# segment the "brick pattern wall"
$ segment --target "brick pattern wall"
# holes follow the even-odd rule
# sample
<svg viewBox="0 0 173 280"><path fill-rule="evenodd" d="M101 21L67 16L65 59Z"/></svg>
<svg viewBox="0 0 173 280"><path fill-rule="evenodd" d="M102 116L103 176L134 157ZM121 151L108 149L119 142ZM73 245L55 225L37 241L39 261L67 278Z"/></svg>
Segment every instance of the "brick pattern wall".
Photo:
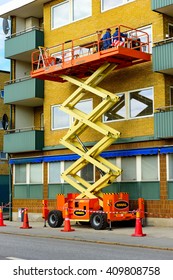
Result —
<svg viewBox="0 0 173 280"><path fill-rule="evenodd" d="M5 105L4 103L4 99L2 98L0 98L0 118L2 121L3 114L4 116L5 112L10 120L10 114L9 116L10 110L10 109L9 105ZM0 70L0 90L4 90L4 83L10 79L10 75L9 72ZM0 175L8 175L8 162L3 160L0 160ZM3 141L4 132L3 128L2 131L0 128L0 150L2 153L3 149Z"/></svg>

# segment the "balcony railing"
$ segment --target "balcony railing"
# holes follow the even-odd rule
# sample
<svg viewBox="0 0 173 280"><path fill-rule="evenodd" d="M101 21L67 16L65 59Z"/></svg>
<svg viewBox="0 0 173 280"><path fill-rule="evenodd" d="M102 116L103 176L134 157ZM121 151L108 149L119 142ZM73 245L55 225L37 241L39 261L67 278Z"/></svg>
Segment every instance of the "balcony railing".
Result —
<svg viewBox="0 0 173 280"><path fill-rule="evenodd" d="M154 41L154 46L152 49L153 67L153 71L159 72L167 74L173 75L173 62L172 58L173 48L173 37L169 38L168 38L155 42Z"/></svg>
<svg viewBox="0 0 173 280"><path fill-rule="evenodd" d="M33 151L40 151L43 149L44 145L44 132L42 128L30 127L22 127L24 128L19 128L8 130L6 130L6 134L4 134L4 152L9 153L13 153Z"/></svg>
<svg viewBox="0 0 173 280"><path fill-rule="evenodd" d="M6 38L5 43L5 58L14 59L27 62L26 61L30 62L31 58L31 53L40 46L44 45L44 33L41 28L35 27L31 27L33 28L26 29L16 33L12 34Z"/></svg>
<svg viewBox="0 0 173 280"><path fill-rule="evenodd" d="M4 104L13 104L17 105L17 104L25 106L35 107L38 106L42 106L43 102L44 94L44 81L36 79L31 79L30 75L28 78L28 76L26 77L20 78L6 82L4 89Z"/></svg>
<svg viewBox="0 0 173 280"><path fill-rule="evenodd" d="M165 107L161 107L157 109L154 115L154 136L157 138L173 138L173 106L169 106Z"/></svg>
<svg viewBox="0 0 173 280"><path fill-rule="evenodd" d="M173 16L173 0L152 0L151 4L152 6L152 10L157 12L165 14L171 16Z"/></svg>

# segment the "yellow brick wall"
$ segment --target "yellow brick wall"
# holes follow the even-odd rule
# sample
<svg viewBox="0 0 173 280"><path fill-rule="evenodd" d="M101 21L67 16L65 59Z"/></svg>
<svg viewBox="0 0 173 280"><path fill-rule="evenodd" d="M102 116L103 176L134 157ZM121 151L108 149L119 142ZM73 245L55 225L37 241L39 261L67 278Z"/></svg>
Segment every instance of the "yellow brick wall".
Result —
<svg viewBox="0 0 173 280"><path fill-rule="evenodd" d="M4 99L0 98L0 117L2 121L2 116L6 113L9 119L10 106L4 104ZM4 83L10 79L10 75L9 72L4 71L0 71L0 90L3 90L4 88ZM0 159L0 174L7 175L8 173L8 162L3 160L1 161ZM0 151L3 151L3 142L4 130L0 130Z"/></svg>
<svg viewBox="0 0 173 280"><path fill-rule="evenodd" d="M134 28L138 28L153 24L152 25L153 41L163 38L164 28L163 23L163 16L157 13L151 11L151 0L138 0L105 12L101 14L101 1L93 0L92 13L92 17L78 21L54 30L51 30L50 10L52 6L62 1L53 1L45 5L44 16L45 38L45 46L49 47L65 41L71 39L92 33L97 30L104 29L109 26L113 26L121 24ZM126 92L132 90L148 87L154 87L154 109L165 105L165 82L163 74L153 73L152 68L152 63L150 62L117 71L115 71L100 84L100 86L114 93ZM75 87L68 83L59 84L61 83L45 81L45 88L44 113L45 123L49 124L45 128L45 146L51 146L59 144L59 139L65 134L67 130L63 130L51 131L49 125L51 122L51 106L53 105L60 104L74 91ZM120 131L123 138L129 137L153 135L154 133L154 122L153 117L147 117L128 121L128 120L109 123L109 125ZM97 141L102 136L89 128L82 137L82 141ZM100 98L93 96L94 106L100 102ZM145 125L145 130L143 129Z"/></svg>

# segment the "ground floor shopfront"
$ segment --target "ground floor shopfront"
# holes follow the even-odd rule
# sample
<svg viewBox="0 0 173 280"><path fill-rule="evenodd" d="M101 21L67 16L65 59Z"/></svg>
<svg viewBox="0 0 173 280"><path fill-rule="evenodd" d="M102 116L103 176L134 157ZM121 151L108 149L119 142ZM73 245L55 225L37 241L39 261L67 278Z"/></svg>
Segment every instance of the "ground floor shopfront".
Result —
<svg viewBox="0 0 173 280"><path fill-rule="evenodd" d="M142 142L124 143L112 145L109 150L102 153L102 156L123 170L121 174L114 183L103 189L103 192L114 193L120 192L125 192L129 193L130 201L130 209L133 210L137 209L137 199L143 196L145 203L145 208L146 216L151 223L162 223L170 224L173 217L173 144L161 141L140 141ZM74 154L69 154L69 151L61 149L32 156L28 155L17 157L10 160L12 179L12 211L14 220L18 218L18 209L27 207L31 217L36 220L41 219L42 205L42 200L47 198L49 209L56 209L56 194L77 193L76 189L61 179L61 173L69 167L79 156ZM97 169L89 163L87 166L80 171L80 176L90 183L94 182L98 179L100 175Z"/></svg>

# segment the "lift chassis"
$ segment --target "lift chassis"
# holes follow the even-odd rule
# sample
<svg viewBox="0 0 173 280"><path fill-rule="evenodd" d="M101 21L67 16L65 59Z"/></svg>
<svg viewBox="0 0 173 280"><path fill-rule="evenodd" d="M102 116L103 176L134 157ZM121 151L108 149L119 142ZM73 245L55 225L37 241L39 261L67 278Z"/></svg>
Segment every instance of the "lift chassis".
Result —
<svg viewBox="0 0 173 280"><path fill-rule="evenodd" d="M69 219L78 222L82 224L89 222L94 229L97 230L105 229L111 222L120 221L127 221L136 219L136 210L130 211L129 208L129 194L121 192L119 193L107 193L103 194L103 207L100 207L98 198L94 198L90 199L88 198L78 199L78 194L68 193L66 197L62 194L57 195L57 210L51 210L48 215L48 223L50 227L60 227L63 223L65 217L64 208L65 205L68 209L69 215ZM140 218L143 219L145 215L144 208L144 198L138 198L138 210L140 214Z"/></svg>

